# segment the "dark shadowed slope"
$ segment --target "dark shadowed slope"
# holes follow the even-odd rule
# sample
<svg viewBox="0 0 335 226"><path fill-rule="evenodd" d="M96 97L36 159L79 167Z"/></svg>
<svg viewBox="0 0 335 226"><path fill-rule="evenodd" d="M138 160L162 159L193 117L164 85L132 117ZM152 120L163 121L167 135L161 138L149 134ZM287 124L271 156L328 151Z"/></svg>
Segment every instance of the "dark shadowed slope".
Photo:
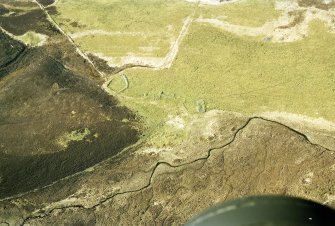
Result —
<svg viewBox="0 0 335 226"><path fill-rule="evenodd" d="M15 60L15 67L8 67L0 81L0 197L2 198L23 192L52 183L54 181L83 170L117 153L138 140L138 131L135 115L125 108L117 105L117 101L103 92L98 85L97 81L90 80L86 74L78 75L63 66L63 60L73 55L73 48L68 48L69 53L64 51L63 47L56 44L44 46L43 48L30 48L26 51L24 46L14 41L7 35L1 33L0 52L7 51L8 55L0 54L3 67L9 65L11 61ZM82 58L72 58L70 64L74 71L84 71L85 63ZM8 45L14 45L14 50L8 52Z"/></svg>

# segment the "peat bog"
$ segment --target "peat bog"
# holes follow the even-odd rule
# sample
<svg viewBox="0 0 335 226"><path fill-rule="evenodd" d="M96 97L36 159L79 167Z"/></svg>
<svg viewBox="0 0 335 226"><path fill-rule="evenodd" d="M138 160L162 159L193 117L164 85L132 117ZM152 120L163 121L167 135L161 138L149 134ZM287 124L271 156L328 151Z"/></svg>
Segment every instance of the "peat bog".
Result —
<svg viewBox="0 0 335 226"><path fill-rule="evenodd" d="M81 171L116 154L139 139L139 130L136 115L124 107L118 105L118 101L104 92L99 86L98 80L93 80L85 75L75 73L63 65L62 60L67 58L66 52L58 52L63 49L56 45L48 45L41 48L29 48L20 43L13 40L3 32L0 36L1 41L0 48L0 67L2 75L0 83L0 198L3 198L44 186L62 178ZM66 147L59 145L57 140L65 134L82 130L91 131L84 139L70 141ZM71 62L74 66L83 64L83 60L78 57L77 62ZM10 64L15 60L15 67ZM7 48L10 44L14 48Z"/></svg>

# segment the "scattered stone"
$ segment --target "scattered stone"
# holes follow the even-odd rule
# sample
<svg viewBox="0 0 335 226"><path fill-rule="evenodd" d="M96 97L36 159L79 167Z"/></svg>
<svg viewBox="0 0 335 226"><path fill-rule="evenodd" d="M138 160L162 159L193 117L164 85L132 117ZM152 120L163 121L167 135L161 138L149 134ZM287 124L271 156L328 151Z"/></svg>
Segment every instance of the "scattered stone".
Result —
<svg viewBox="0 0 335 226"><path fill-rule="evenodd" d="M54 91L58 91L60 88L58 83L53 83L52 87L50 88Z"/></svg>
<svg viewBox="0 0 335 226"><path fill-rule="evenodd" d="M198 113L204 113L206 112L206 108L205 101L203 100L198 100L196 103L196 109Z"/></svg>

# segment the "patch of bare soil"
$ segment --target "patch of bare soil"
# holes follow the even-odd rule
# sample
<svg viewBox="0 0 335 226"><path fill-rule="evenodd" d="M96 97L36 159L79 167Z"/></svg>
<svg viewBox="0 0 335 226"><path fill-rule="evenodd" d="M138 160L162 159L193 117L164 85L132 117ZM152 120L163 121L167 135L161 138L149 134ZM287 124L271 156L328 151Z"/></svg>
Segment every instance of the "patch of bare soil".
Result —
<svg viewBox="0 0 335 226"><path fill-rule="evenodd" d="M98 70L103 72L107 74L115 74L121 71L121 69L109 66L107 61L93 54L89 53L87 55L97 68Z"/></svg>
<svg viewBox="0 0 335 226"><path fill-rule="evenodd" d="M295 1L278 1L276 4L276 9L282 11L282 15L275 20L266 22L263 26L257 27L242 26L214 18L199 18L195 20L197 22L210 24L236 34L246 36L263 36L267 41L278 42L291 42L300 40L307 36L309 32L309 26L310 22L316 19L323 21L330 29L333 33L335 30L335 24L333 19L335 15L333 10L329 10L323 7L316 7L315 5L307 4L300 5ZM331 6L331 3L327 4Z"/></svg>
<svg viewBox="0 0 335 226"><path fill-rule="evenodd" d="M328 10L334 8L335 8L335 1L331 0L299 0L297 1L299 5L299 6L304 7L313 7L324 10Z"/></svg>
<svg viewBox="0 0 335 226"><path fill-rule="evenodd" d="M288 15L293 18L291 22L287 24L278 26L279 29L284 29L291 28L303 22L305 18L305 11L303 10L295 10L297 11L292 11L288 12Z"/></svg>

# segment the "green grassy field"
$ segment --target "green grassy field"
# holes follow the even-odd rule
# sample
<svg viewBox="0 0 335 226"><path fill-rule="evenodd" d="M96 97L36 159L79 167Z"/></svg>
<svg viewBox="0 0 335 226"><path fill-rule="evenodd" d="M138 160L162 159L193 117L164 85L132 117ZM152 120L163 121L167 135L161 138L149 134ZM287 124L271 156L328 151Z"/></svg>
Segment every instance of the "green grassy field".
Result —
<svg viewBox="0 0 335 226"><path fill-rule="evenodd" d="M262 26L266 22L270 20L274 20L280 16L281 12L275 9L275 0L244 0L239 2L231 4L226 4L218 6L214 6L206 5L200 6L198 13L204 18L213 18L222 19L231 23L240 25L249 26Z"/></svg>
<svg viewBox="0 0 335 226"><path fill-rule="evenodd" d="M63 27L66 32L73 33L89 30L101 30L109 32L140 32L149 34L144 36L134 35L119 35L115 36L95 35L94 34L75 39L82 49L89 52L100 53L110 57L117 57L128 55L162 57L168 52L171 41L175 40L179 33L184 19L189 16L197 17L224 18L229 22L243 25L256 26L262 25L267 21L278 17L281 13L274 9L274 0L254 0L242 1L237 4L227 4L220 6L209 6L203 5L199 6L196 4L180 0L173 0L169 1L161 0L138 0L128 1L114 0L110 1L104 0L99 0L95 1L89 0L78 1L72 0L60 0L57 4L57 11L60 13L54 16L55 20ZM153 51L147 51L149 47L153 47Z"/></svg>
<svg viewBox="0 0 335 226"><path fill-rule="evenodd" d="M172 131L163 124L170 115L178 115L186 111L191 114L199 113L197 104L204 100L207 110L218 109L251 114L268 111L280 111L307 115L313 117L322 117L335 122L332 101L335 97L334 61L335 53L335 36L329 33L322 22L314 21L310 26L309 36L298 42L286 43L263 42L260 38L239 36L205 24L193 23L181 45L180 50L171 68L162 70L135 68L124 71L129 81L129 88L118 95L122 103L140 115L147 126L147 134L151 133L153 141L157 131L168 134ZM72 0L60 0L57 4L57 9L60 13L55 18L70 33L96 29L113 32L144 32L152 35L144 36L107 36L99 35L82 37L74 40L86 51L102 53L107 56L121 57L129 53L141 56L164 56L168 50L171 37L176 37L180 31L183 21L187 16L222 19L234 24L250 26L261 26L267 21L275 19L281 15L281 11L275 11L275 0L246 0L236 3L217 6L199 6L179 0L166 1L160 0L129 1L85 0L80 2ZM119 90L125 85L116 77L109 87L115 91ZM151 52L143 51L143 47L154 47ZM81 27L70 26L76 21Z"/></svg>
<svg viewBox="0 0 335 226"><path fill-rule="evenodd" d="M195 5L178 0L165 1L161 0L98 0L94 1L90 0L84 0L80 1L72 0L60 0L57 4L57 9L60 14L55 16L56 20L67 25L66 28L68 32L75 32L92 29L101 29L106 31L141 32L147 32L166 33L166 27L171 24L180 27L182 20L194 11ZM86 27L83 28L70 26L70 23L74 21ZM174 32L178 32L179 28Z"/></svg>
<svg viewBox="0 0 335 226"><path fill-rule="evenodd" d="M129 54L132 55L143 56L164 57L167 53L170 46L169 37L155 36L153 35L148 37L127 35L105 36L107 35L96 35L92 36L86 36L79 38L75 39L81 48L85 51L98 53L102 53L107 56L120 57L125 56ZM149 49L146 52L145 48Z"/></svg>
<svg viewBox="0 0 335 226"><path fill-rule="evenodd" d="M59 14L54 16L55 20L63 27L66 32L72 33L90 30L101 30L109 32L139 32L149 34L144 36L123 36L111 36L95 35L83 37L75 40L84 50L94 52L100 52L107 56L116 56L125 55L132 52L134 55L159 57L164 56L169 50L171 40L175 39L179 33L185 18L194 12L196 5L177 0L166 1L162 0L149 0L133 1L129 0L125 1L117 0L99 0L95 1L89 0L78 1L74 0L60 0L57 4L57 10ZM156 50L150 52L143 50L143 47L155 47ZM73 26L74 22L80 26Z"/></svg>
<svg viewBox="0 0 335 226"><path fill-rule="evenodd" d="M153 97L161 92L174 94L178 99L185 99L188 110L195 112L197 100L204 99L208 109L219 109L249 114L266 111L282 111L303 114L314 117L323 117L329 120L335 121L333 102L335 95L335 65L333 60L335 56L335 37L327 31L321 22L313 22L311 26L312 34L302 41L284 44L266 43L234 35L219 29L214 28L208 25L193 24L190 31L182 45L178 56L171 69L158 71L142 69L131 69L126 72L130 85L129 89L125 91L125 95L141 98L145 95Z"/></svg>
<svg viewBox="0 0 335 226"><path fill-rule="evenodd" d="M28 45L33 46L37 46L41 41L42 43L43 39L40 35L42 34L36 34L35 32L31 31L29 32L28 32L21 36L17 36L15 37Z"/></svg>
<svg viewBox="0 0 335 226"><path fill-rule="evenodd" d="M76 141L80 141L82 140L91 133L89 129L87 128L85 128L81 130L77 130L66 133L58 139L56 143L61 147L63 148L67 148L70 143L71 142Z"/></svg>

